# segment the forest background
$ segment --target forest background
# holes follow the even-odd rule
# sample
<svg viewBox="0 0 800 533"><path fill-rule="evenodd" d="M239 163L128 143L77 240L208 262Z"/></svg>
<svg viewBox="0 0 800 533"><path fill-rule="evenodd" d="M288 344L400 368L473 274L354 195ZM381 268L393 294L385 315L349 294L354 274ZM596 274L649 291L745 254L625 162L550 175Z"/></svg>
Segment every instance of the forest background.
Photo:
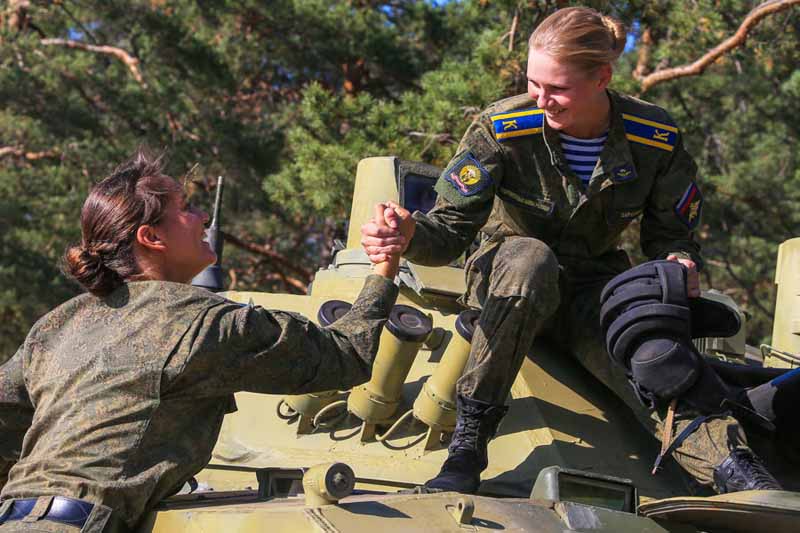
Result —
<svg viewBox="0 0 800 533"><path fill-rule="evenodd" d="M64 247L79 240L79 211L89 188L142 144L169 151L169 173L186 178L193 200L210 209L217 175L227 178L224 213L226 285L238 289L304 293L316 270L331 261L334 238L344 238L356 165L362 157L389 155L445 166L474 115L492 101L525 91L526 40L533 29L550 12L577 2L550 0L317 0L229 1L5 0L0 7L0 361L11 356L37 318L81 290L58 270ZM742 0L611 0L580 2L622 19L630 28L627 48L616 68L612 87L656 103L670 110L700 168L699 179L705 199L704 217L698 232L706 260L703 282L732 296L749 315L749 343L769 341L775 297L774 268L778 243L800 234L800 168L797 161L800 130L800 11L797 0L746 1ZM759 9L771 10L747 28L746 39L725 50L703 71L680 77L669 69L691 63L730 37ZM626 245L638 260L636 224L624 237Z"/></svg>

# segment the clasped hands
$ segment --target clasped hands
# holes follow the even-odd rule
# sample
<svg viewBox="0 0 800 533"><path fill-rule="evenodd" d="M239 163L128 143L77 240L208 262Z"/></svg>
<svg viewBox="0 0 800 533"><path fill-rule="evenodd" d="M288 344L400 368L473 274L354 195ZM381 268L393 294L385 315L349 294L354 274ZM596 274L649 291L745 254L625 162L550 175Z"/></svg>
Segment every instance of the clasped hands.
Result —
<svg viewBox="0 0 800 533"><path fill-rule="evenodd" d="M396 275L401 255L405 252L414 234L416 222L411 216L410 212L394 202L386 201L375 205L374 218L361 226L361 243L370 260L375 266L376 273L392 279ZM700 297L700 287L699 276L695 262L688 259L671 254L665 259L679 262L688 268L687 285L687 293L690 298Z"/></svg>
<svg viewBox="0 0 800 533"><path fill-rule="evenodd" d="M393 278L397 273L400 257L407 249L415 230L415 221L411 216L410 212L395 202L387 201L375 205L373 219L361 226L361 243L370 260L375 266L375 272L388 278Z"/></svg>

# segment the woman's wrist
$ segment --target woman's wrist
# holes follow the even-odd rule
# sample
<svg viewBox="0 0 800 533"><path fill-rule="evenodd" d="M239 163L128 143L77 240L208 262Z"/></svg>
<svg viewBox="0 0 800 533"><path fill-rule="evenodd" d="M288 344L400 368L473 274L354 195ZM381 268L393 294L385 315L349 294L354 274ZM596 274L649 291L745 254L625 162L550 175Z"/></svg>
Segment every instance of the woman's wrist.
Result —
<svg viewBox="0 0 800 533"><path fill-rule="evenodd" d="M375 264L374 269L375 273L384 277L388 279L393 280L396 276L398 272L399 268L399 256L391 256L389 260L379 263Z"/></svg>

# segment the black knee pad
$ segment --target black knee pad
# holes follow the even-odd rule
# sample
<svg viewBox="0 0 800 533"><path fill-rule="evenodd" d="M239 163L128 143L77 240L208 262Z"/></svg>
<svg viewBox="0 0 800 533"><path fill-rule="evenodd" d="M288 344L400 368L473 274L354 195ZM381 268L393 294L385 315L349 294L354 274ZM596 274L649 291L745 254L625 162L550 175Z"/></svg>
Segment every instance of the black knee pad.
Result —
<svg viewBox="0 0 800 533"><path fill-rule="evenodd" d="M711 400L710 404L716 409L727 392L711 369L697 352L692 342L692 337L727 336L734 335L740 326L739 317L735 312L716 302L700 299L689 299L687 295L687 269L676 261L652 261L638 266L617 276L606 285L601 296L601 326L605 336L608 353L615 364L625 369L637 391L651 402L666 401L679 397L694 398L702 402L707 395Z"/></svg>
<svg viewBox="0 0 800 533"><path fill-rule="evenodd" d="M675 305L688 310L688 325L687 334L689 338L716 337L729 337L735 335L741 327L741 320L736 312L722 303L701 297L695 298L687 298L687 268L675 261L658 260L644 263L622 273L611 280L605 287L601 295L601 323L604 331L608 329L612 322L623 313L644 305L660 304Z"/></svg>
<svg viewBox="0 0 800 533"><path fill-rule="evenodd" d="M669 400L683 394L695 384L700 373L699 362L699 356L680 341L669 338L657 338L642 342L635 351L630 361L630 370L632 379L642 388L663 400Z"/></svg>

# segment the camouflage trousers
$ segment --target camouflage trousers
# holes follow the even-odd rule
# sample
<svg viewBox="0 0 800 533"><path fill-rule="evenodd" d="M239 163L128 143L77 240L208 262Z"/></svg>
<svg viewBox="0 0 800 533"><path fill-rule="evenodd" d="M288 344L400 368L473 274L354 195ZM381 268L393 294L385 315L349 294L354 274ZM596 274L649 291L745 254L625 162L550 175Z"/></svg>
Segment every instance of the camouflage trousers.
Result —
<svg viewBox="0 0 800 533"><path fill-rule="evenodd" d="M485 243L468 261L465 267L467 289L461 303L481 310L479 325L474 334L469 359L464 373L457 384L458 392L472 398L494 404L504 403L523 361L537 336L547 337L566 350L585 368L626 403L649 432L660 439L664 428L664 413L644 407L633 391L624 372L612 363L607 353L599 322L600 294L605 284L614 276L630 266L627 259L577 274L561 265L552 250L540 240L524 237L507 237L502 240ZM746 435L737 420L728 415L708 420L678 447L672 456L700 485L709 486L713 483L713 470L728 456L731 446L747 447ZM693 419L677 417L673 435L679 434Z"/></svg>

